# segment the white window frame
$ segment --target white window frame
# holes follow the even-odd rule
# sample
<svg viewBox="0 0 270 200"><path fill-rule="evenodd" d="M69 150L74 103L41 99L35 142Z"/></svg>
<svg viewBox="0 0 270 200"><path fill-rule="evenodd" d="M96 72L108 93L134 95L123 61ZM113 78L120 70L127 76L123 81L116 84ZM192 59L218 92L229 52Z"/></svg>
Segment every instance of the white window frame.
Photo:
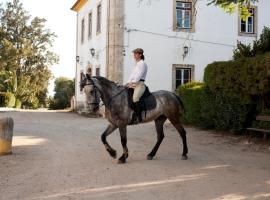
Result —
<svg viewBox="0 0 270 200"><path fill-rule="evenodd" d="M176 84L177 80L180 80L181 81L180 85L186 84L184 82L184 73L182 73L186 70L189 70L189 79L187 83L193 81L194 79L194 72L195 66L193 65L186 65L178 64L174 64L172 70L172 91L176 91L176 90L179 85L177 87ZM177 70L181 70L182 71L181 75L181 79L177 79L176 76L176 74Z"/></svg>
<svg viewBox="0 0 270 200"><path fill-rule="evenodd" d="M192 25L192 2L186 2L180 1L176 1L176 27L179 29L191 29ZM189 13L189 19L189 23L187 27L186 25L186 14ZM182 11L182 17L180 18L178 18L178 11ZM179 19L183 19L181 21L181 26L179 26ZM179 6L180 5L182 6Z"/></svg>
<svg viewBox="0 0 270 200"><path fill-rule="evenodd" d="M240 30L242 33L253 34L254 34L254 30L255 22L254 17L255 19L255 9L253 8L248 9L253 12L251 13L252 15L248 17L247 18L244 22L244 20L241 20L241 25ZM243 22L245 25L245 31L242 30L242 26ZM252 23L250 24L249 25L249 20L250 18ZM249 27L251 24L251 31L249 31Z"/></svg>
<svg viewBox="0 0 270 200"><path fill-rule="evenodd" d="M98 35L101 31L101 27L102 15L102 5L100 2L97 6L97 15L96 13L97 17L97 25L96 23L97 27L96 25L96 31ZM100 11L99 9L100 7Z"/></svg>
<svg viewBox="0 0 270 200"><path fill-rule="evenodd" d="M248 17L245 21L242 20L240 16L239 15L238 22L238 35L240 36L253 37L257 37L258 21L258 11L257 6L250 6L250 8L249 9L253 11L253 15ZM248 31L249 27L249 23L248 22L249 19L252 19L252 26L250 31ZM242 24L245 23L245 31L242 31Z"/></svg>

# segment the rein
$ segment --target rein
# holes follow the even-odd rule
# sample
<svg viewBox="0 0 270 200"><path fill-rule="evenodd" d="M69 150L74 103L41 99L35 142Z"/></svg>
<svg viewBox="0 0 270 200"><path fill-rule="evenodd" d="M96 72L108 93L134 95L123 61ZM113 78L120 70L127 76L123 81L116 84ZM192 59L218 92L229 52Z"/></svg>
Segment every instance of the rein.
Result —
<svg viewBox="0 0 270 200"><path fill-rule="evenodd" d="M125 89L123 89L115 95L109 99L108 106L109 106L112 100L119 95L124 91L126 90L126 87L123 88ZM103 105L104 105L104 104L103 103Z"/></svg>
<svg viewBox="0 0 270 200"><path fill-rule="evenodd" d="M96 93L96 89L97 91L98 89L95 84L93 80L90 78L91 79L86 78L92 83L90 83L86 84L88 83L83 84L84 86L87 85L93 85L94 89L95 99L93 103L91 104L98 104L98 101L96 97L97 97ZM104 106L110 106L111 103L113 99L119 95L128 88L124 87L124 89L123 89L109 99L108 104L109 105L107 105L104 103L101 104L101 106L106 105Z"/></svg>

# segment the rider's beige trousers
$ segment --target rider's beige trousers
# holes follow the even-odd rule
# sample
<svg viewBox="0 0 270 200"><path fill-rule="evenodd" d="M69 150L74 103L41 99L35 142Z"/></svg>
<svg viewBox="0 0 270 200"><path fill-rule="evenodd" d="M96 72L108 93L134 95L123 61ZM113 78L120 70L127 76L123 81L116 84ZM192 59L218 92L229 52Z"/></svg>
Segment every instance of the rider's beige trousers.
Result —
<svg viewBox="0 0 270 200"><path fill-rule="evenodd" d="M144 82L140 81L141 82L136 83L136 86L134 90L133 98L133 102L138 102L140 98L143 94L144 93L146 88Z"/></svg>

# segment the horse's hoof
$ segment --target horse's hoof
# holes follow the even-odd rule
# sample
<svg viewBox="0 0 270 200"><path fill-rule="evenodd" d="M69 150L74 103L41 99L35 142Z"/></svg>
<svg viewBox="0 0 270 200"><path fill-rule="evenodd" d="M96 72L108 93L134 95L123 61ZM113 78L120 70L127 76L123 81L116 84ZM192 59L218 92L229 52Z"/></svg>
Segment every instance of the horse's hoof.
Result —
<svg viewBox="0 0 270 200"><path fill-rule="evenodd" d="M126 159L121 157L118 159L117 165L118 164L122 164L126 163Z"/></svg>
<svg viewBox="0 0 270 200"><path fill-rule="evenodd" d="M147 155L147 160L153 160L153 156Z"/></svg>
<svg viewBox="0 0 270 200"><path fill-rule="evenodd" d="M115 151L109 151L110 156L115 159L117 158L117 152Z"/></svg>
<svg viewBox="0 0 270 200"><path fill-rule="evenodd" d="M187 155L183 155L182 158L182 160L188 160L188 156Z"/></svg>

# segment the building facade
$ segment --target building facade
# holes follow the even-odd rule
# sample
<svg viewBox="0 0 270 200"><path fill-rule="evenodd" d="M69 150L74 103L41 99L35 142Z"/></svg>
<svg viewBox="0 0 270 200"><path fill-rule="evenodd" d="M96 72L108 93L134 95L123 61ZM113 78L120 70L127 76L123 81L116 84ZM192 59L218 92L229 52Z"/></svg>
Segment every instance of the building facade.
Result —
<svg viewBox="0 0 270 200"><path fill-rule="evenodd" d="M270 15L267 8L270 8L270 1L266 0L261 0L249 8L250 16L245 20L241 20L238 13L228 14L218 7L207 5L208 0L165 0L167 1L143 0L78 0L71 9L77 12L76 88L76 107L79 108L83 107L84 95L79 86L82 71L85 73L88 68L92 68L92 74L103 76L121 84L125 84L135 63L132 54L132 50L139 47L144 49L148 71L146 82L151 91L163 89L164 90L174 91L179 85L184 84L193 80L202 81L204 70L207 64L217 61L231 59L238 40L244 43L249 43L258 38L264 26L270 27Z"/></svg>

